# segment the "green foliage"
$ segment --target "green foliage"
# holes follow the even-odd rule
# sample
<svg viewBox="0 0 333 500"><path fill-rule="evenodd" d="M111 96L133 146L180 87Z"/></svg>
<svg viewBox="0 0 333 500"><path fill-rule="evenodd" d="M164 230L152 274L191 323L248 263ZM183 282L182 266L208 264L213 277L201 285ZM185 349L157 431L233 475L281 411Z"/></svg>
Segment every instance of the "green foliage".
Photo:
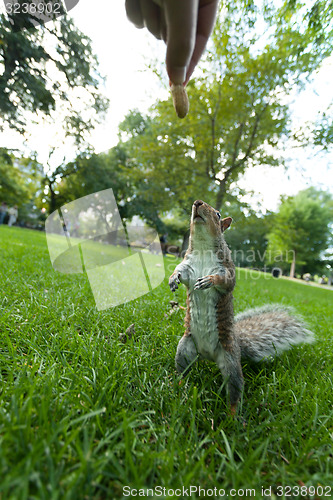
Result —
<svg viewBox="0 0 333 500"><path fill-rule="evenodd" d="M78 198L106 189L112 188L120 209L122 217L127 218L128 217L126 200L131 196L132 190L131 184L127 176L127 172L124 165L126 158L126 154L119 145L107 153L95 154L88 153L79 155L74 161L67 164L61 165L51 173L45 176L44 181L47 191L45 198L49 212L53 212L57 208Z"/></svg>
<svg viewBox="0 0 333 500"><path fill-rule="evenodd" d="M97 59L92 50L90 39L75 28L72 20L65 16L54 22L35 28L17 30L13 29L8 19L3 13L0 17L0 128L5 123L10 127L22 133L26 131L29 120L28 112L35 113L40 111L45 115L52 115L52 111L65 111L64 122L66 133L74 136L77 144L83 141L98 119L98 115L106 110L108 102L100 93L99 88L103 81L97 70ZM75 106L77 96L74 91L80 89L80 106Z"/></svg>
<svg viewBox="0 0 333 500"><path fill-rule="evenodd" d="M86 276L57 274L51 267L44 234L16 228L0 227L0 310L0 435L0 494L4 499L61 498L67 500L90 498L95 500L123 498L123 487L127 485L134 489L162 486L176 489L192 485L204 488L253 488L261 499L261 487L271 487L276 497L278 486L299 487L301 481L307 486L329 486L333 483L331 423L333 416L332 408L331 297L332 292L282 279L275 280L264 274L238 270L235 297L235 312L265 303L278 302L294 306L306 319L318 338L314 345L295 348L272 363L254 365L244 364L245 389L238 419L228 417L224 382L214 363L199 363L182 382L176 373L174 359L177 343L183 332L184 311L180 309L170 315L170 300L178 300L184 307L186 298L184 286L172 295L166 281L150 294L116 308L97 312ZM118 336L133 322L135 326L135 336L124 345ZM172 272L176 264L175 259L167 258L165 262L167 274Z"/></svg>
<svg viewBox="0 0 333 500"><path fill-rule="evenodd" d="M167 241L169 243L181 243L185 235L189 229L189 222L190 216L185 216L184 212L179 210L169 211L169 213L167 216L162 218L162 220L165 226L165 230L168 236Z"/></svg>
<svg viewBox="0 0 333 500"><path fill-rule="evenodd" d="M129 112L123 121L119 126L119 135L122 136L123 140L126 140L127 138L138 137L142 136L151 126L152 122L151 118L144 116L139 110L135 109Z"/></svg>
<svg viewBox="0 0 333 500"><path fill-rule="evenodd" d="M325 112L320 113L317 119L312 122L309 122L294 133L295 138L301 146L311 145L316 147L317 151L322 150L328 152L332 149L333 141L333 103L331 103Z"/></svg>
<svg viewBox="0 0 333 500"><path fill-rule="evenodd" d="M320 146L325 150L329 150L333 145L333 115L332 113L333 107L332 105L328 113L323 113L322 117L316 124L314 132L314 143L316 146Z"/></svg>
<svg viewBox="0 0 333 500"><path fill-rule="evenodd" d="M166 229L160 217L160 212L156 208L156 193L148 183L137 185L137 174L132 172L131 160L128 156L128 152L121 142L107 153L95 154L88 153L79 155L74 161L60 166L51 173L45 175L43 182L46 189L44 205L50 213L59 207L78 198L106 189L112 188L119 209L120 215L125 222L132 219L136 215L142 217L147 223L161 232ZM163 186L159 188L163 190Z"/></svg>
<svg viewBox="0 0 333 500"><path fill-rule="evenodd" d="M265 269L267 247L268 243L268 234L271 228L273 216L272 212L259 216L253 212L245 216L238 218L233 216L233 223L230 229L225 235L228 245L232 252L233 259L236 265L242 267L249 267L261 269ZM229 213L233 214L232 209Z"/></svg>
<svg viewBox="0 0 333 500"><path fill-rule="evenodd" d="M146 182L155 189L158 206L176 205L184 209L196 198L205 199L219 209L233 195L238 194L234 187L240 175L252 165L276 166L284 162L280 156L281 142L291 134L289 110L285 98L290 92L303 87L307 79L332 50L332 38L328 26L332 17L329 9L323 8L320 2L307 7L300 3L286 2L278 6L271 2L262 2L259 6L239 0L222 2L210 48L201 66L201 75L187 86L191 108L188 116L182 121L176 120L170 100L157 103L147 118L140 117L146 122L138 135L135 125L139 113L130 113L125 121L127 128L124 138L135 168L139 182ZM161 184L167 187L164 191L160 188Z"/></svg>
<svg viewBox="0 0 333 500"><path fill-rule="evenodd" d="M12 156L10 154L5 148L0 148L0 197L2 201L6 201L8 203L13 203L14 199L16 204L17 196L20 197L20 173L18 169L14 167L13 162Z"/></svg>
<svg viewBox="0 0 333 500"><path fill-rule="evenodd" d="M145 123L140 134L136 133L135 122L138 116L137 111L131 112L120 126L120 130L126 133L121 136L126 140L122 143L128 154L128 173L133 179L138 193L146 193L149 189L151 193L149 197L156 210L162 213L176 207L188 212L193 202L197 198L203 197L202 193L205 188L201 175L193 167L189 151L184 155L183 145L187 140L182 121L174 121L174 111L168 101L159 103L151 116L141 118ZM205 200L208 196L207 189L205 191Z"/></svg>
<svg viewBox="0 0 333 500"><path fill-rule="evenodd" d="M302 265L303 272L313 272L313 268L315 264L320 258L323 251L327 249L330 243L331 235L331 226L333 221L332 196L327 192L319 192L313 188L302 191L293 197L284 198L281 203L279 211L274 218L274 225L272 231L268 234L269 242L269 251L270 259L277 262L281 258L282 262L288 262L294 264ZM290 272L294 276L294 269Z"/></svg>
<svg viewBox="0 0 333 500"><path fill-rule="evenodd" d="M10 151L4 148L0 148L0 200L5 202L10 205L16 204L20 207L34 199L39 190L42 176L42 166L33 158L28 158L20 157L16 152Z"/></svg>

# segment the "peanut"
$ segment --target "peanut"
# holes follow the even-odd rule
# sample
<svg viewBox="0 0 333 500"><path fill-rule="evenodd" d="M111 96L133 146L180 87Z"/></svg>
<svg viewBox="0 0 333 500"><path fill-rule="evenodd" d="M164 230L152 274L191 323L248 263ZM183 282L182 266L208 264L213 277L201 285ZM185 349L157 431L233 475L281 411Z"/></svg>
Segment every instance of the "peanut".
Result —
<svg viewBox="0 0 333 500"><path fill-rule="evenodd" d="M182 85L177 85L171 84L171 92L174 106L177 114L179 118L184 118L187 114L189 110L189 102L185 87Z"/></svg>

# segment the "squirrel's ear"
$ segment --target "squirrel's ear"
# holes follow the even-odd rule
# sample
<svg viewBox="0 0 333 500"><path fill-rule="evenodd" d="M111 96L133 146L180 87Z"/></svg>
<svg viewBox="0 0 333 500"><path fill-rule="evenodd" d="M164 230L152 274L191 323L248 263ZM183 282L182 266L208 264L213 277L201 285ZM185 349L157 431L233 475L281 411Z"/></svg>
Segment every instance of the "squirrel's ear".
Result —
<svg viewBox="0 0 333 500"><path fill-rule="evenodd" d="M232 218L231 217L227 217L223 219L222 218L220 225L221 223L221 231L223 232L230 227L230 226L232 222Z"/></svg>

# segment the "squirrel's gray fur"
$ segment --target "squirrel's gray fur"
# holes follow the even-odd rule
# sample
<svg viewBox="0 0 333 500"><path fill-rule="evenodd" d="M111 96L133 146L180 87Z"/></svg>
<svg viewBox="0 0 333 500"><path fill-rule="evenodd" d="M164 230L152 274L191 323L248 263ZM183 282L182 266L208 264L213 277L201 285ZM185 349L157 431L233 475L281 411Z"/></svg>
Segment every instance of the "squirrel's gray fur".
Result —
<svg viewBox="0 0 333 500"><path fill-rule="evenodd" d="M235 317L235 334L239 341L242 358L246 358L255 361L260 361L279 354L293 346L302 343L310 343L314 341L314 335L306 326L302 318L297 314L293 308L277 304L269 304L238 313Z"/></svg>
<svg viewBox="0 0 333 500"><path fill-rule="evenodd" d="M308 343L314 340L313 333L307 329L302 319L290 308L279 305L267 305L246 311L234 317L232 292L235 285L235 268L230 251L224 239L223 233L231 224L231 217L221 219L220 213L202 201L197 199L192 206L191 229L189 247L182 262L178 265L170 277L169 284L172 291L177 290L179 282L187 286L187 308L185 320L185 332L178 345L176 356L176 368L181 373L186 373L195 361L200 357L216 362L223 376L227 378L227 385L231 406L231 411L234 415L243 387L243 376L240 361L242 357L258 361L274 356L294 345L304 342Z"/></svg>

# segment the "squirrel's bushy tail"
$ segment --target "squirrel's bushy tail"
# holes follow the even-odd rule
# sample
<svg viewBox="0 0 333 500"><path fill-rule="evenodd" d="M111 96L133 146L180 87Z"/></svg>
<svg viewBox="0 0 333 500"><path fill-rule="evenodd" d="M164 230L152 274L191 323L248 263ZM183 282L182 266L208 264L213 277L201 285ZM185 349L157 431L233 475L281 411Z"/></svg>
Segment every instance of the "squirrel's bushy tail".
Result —
<svg viewBox="0 0 333 500"><path fill-rule="evenodd" d="M257 361L273 356L277 355L295 345L302 343L310 343L314 341L314 335L306 326L303 320L296 314L292 308L279 305L271 305L271 304L239 313L235 318L235 333L239 341L241 349L241 357L248 358Z"/></svg>

